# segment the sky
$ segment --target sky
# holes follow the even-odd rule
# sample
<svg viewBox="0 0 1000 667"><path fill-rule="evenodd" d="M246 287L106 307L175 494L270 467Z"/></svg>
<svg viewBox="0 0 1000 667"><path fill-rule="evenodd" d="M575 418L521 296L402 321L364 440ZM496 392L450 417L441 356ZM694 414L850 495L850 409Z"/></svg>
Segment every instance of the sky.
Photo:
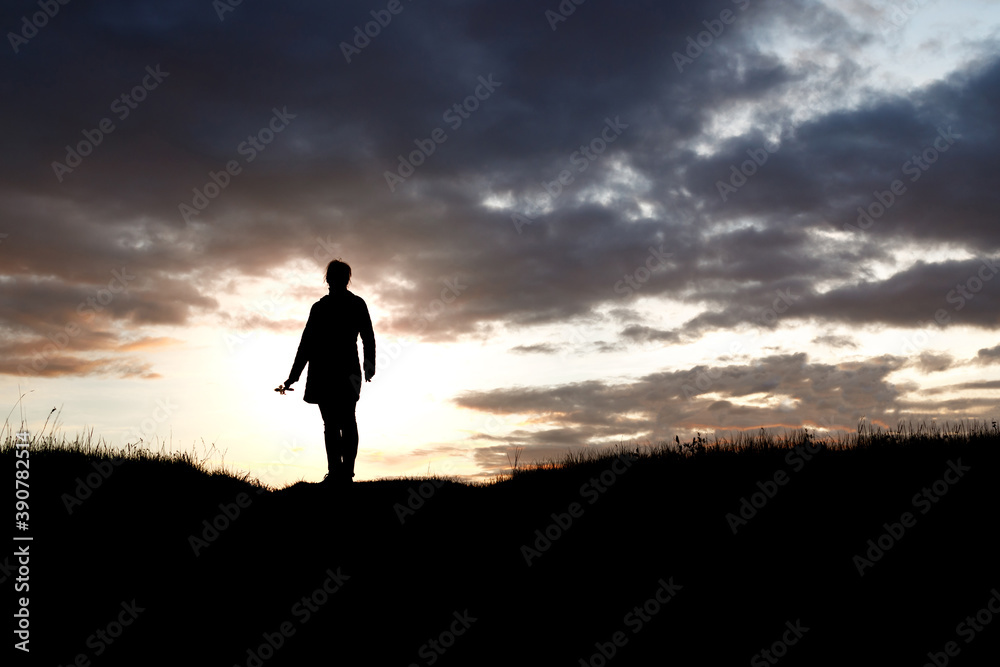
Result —
<svg viewBox="0 0 1000 667"><path fill-rule="evenodd" d="M522 461L560 460L570 451L760 429L854 430L861 421L877 425L988 420L1000 415L1000 278L1000 134L1000 5L989 1L731 0L680 2L396 0L268 3L219 1L18 2L3 3L2 150L0 161L0 404L36 434L56 407L56 433L189 452L274 485L321 479L326 467L320 412L295 392L280 396L272 390L287 378L310 306L326 293L324 266L338 256L354 269L350 289L368 303L377 341L377 373L357 403L360 443L356 480L432 473L486 480L507 469L514 450Z"/></svg>

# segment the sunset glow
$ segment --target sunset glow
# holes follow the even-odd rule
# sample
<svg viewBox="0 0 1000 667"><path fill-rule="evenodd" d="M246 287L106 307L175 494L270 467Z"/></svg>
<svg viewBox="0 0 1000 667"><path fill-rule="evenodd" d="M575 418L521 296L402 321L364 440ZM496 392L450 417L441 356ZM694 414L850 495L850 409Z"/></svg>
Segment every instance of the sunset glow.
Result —
<svg viewBox="0 0 1000 667"><path fill-rule="evenodd" d="M911 14L883 1L770 2L715 0L705 3L585 3L555 24L538 3L474 4L462 11L411 3L363 47L350 47L355 27L371 20L365 2L288 8L243 3L219 16L211 3L67 5L30 39L17 32L33 5L6 8L8 121L0 213L0 393L33 433L58 409L57 431L70 439L89 430L115 447L134 442L201 454L274 486L321 479L326 467L321 414L302 400L305 378L286 396L272 390L287 378L311 305L326 293L325 264L338 256L354 268L350 290L366 300L374 326L378 366L357 404L360 444L356 479L433 473L485 480L508 468L507 453L523 447L523 462L559 459L569 450L771 427L854 430L862 417L875 425L992 418L1000 414L1000 279L997 185L1000 5L987 1L919 2Z"/></svg>

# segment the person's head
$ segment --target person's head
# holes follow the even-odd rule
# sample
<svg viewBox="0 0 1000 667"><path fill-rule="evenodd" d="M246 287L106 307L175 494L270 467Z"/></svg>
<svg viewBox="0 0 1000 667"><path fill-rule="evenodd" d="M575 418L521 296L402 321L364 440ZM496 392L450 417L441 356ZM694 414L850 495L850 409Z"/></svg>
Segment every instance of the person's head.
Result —
<svg viewBox="0 0 1000 667"><path fill-rule="evenodd" d="M351 279L351 269L349 265L339 259L335 259L329 263L326 272L326 281L331 289L346 289Z"/></svg>

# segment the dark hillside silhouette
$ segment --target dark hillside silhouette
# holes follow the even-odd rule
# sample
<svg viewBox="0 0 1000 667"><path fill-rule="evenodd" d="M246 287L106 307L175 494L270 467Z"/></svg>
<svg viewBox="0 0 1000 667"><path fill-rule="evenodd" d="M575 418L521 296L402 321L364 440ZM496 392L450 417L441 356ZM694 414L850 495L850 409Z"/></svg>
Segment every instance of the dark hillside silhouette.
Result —
<svg viewBox="0 0 1000 667"><path fill-rule="evenodd" d="M797 449L763 441L731 451L698 448L627 452L549 470L527 470L495 485L475 487L444 480L393 480L355 483L350 492L326 485L301 483L279 491L265 491L244 480L201 472L190 466L126 460L69 515L61 496L94 469L95 458L63 451L36 451L32 458L36 522L46 537L36 539L32 575L32 659L39 664L68 665L82 652L96 665L537 665L770 664L762 650L782 665L923 665L952 641L960 651L954 665L983 665L1000 647L1000 617L967 640L956 627L986 607L1000 581L995 548L999 440L982 430L971 437L886 438L855 449L828 449L798 438ZM144 611L96 656L87 638L113 621L132 600ZM13 471L13 456L6 450L2 460Z"/></svg>

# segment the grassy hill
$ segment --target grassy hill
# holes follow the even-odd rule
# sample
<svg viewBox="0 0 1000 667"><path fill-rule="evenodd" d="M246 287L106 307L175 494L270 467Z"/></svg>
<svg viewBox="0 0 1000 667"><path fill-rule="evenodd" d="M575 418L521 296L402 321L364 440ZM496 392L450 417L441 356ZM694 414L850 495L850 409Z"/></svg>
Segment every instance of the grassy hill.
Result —
<svg viewBox="0 0 1000 667"><path fill-rule="evenodd" d="M747 436L734 442L619 450L521 470L494 484L473 486L440 479L364 481L343 492L303 483L279 490L266 489L251 479L208 473L189 458L132 453L124 458L39 444L30 449L30 573L31 665L403 665L844 665L994 664L1000 648L1000 619L987 606L1000 584L996 542L1000 451L996 428L983 425L956 431L865 432L837 445L821 445L801 431L784 440ZM11 600L17 564L11 556L0 575ZM7 475L15 474L15 451L9 441L0 452Z"/></svg>

